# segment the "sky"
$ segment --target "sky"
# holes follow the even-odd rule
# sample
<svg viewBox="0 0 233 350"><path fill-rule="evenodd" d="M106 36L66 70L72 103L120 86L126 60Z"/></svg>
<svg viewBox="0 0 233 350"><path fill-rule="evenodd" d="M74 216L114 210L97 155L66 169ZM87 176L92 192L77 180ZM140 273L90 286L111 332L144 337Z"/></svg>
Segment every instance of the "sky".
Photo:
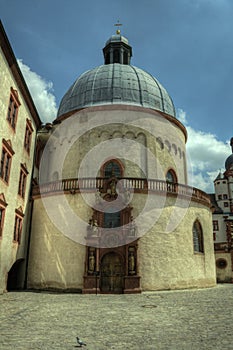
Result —
<svg viewBox="0 0 233 350"><path fill-rule="evenodd" d="M228 142L233 135L233 119L232 115L233 105L233 0L227 0L84 0L42 0L38 1L20 0L0 0L0 18L40 115L42 122L54 121L61 98L76 79L84 72L104 63L102 51L106 41L114 34L116 29L114 25L118 20L122 23L121 32L127 38L133 50L132 65L142 68L157 78L172 98L176 108L177 118L181 120L188 130L187 152L191 161L190 170L190 184L207 192L213 192L213 182L220 170L224 171L225 160L232 153Z"/></svg>

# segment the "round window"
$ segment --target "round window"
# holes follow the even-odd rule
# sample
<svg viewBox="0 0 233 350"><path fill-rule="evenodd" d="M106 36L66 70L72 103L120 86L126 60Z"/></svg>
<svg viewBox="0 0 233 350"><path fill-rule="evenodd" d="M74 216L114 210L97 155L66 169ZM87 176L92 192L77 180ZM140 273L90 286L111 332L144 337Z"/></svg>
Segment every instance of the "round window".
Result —
<svg viewBox="0 0 233 350"><path fill-rule="evenodd" d="M225 259L221 258L216 261L216 266L221 269L223 269L227 267L227 261Z"/></svg>

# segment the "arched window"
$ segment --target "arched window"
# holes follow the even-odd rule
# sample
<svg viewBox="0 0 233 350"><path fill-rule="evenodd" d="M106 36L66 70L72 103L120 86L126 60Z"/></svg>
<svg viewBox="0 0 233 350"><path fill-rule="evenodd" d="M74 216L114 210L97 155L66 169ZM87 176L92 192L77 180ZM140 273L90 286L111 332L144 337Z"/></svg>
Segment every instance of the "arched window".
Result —
<svg viewBox="0 0 233 350"><path fill-rule="evenodd" d="M120 56L119 49L115 49L113 55L114 59L114 63L120 63Z"/></svg>
<svg viewBox="0 0 233 350"><path fill-rule="evenodd" d="M170 171L169 169L166 175L166 181L170 183L175 183L177 182L177 178L175 173L174 171L170 169Z"/></svg>
<svg viewBox="0 0 233 350"><path fill-rule="evenodd" d="M196 220L193 225L193 242L194 252L199 252L204 253L204 249L203 234L201 225L199 221L197 220Z"/></svg>
<svg viewBox="0 0 233 350"><path fill-rule="evenodd" d="M107 178L116 177L122 177L122 169L120 165L117 161L112 160L104 164L103 169L103 176Z"/></svg>
<svg viewBox="0 0 233 350"><path fill-rule="evenodd" d="M110 53L108 52L105 59L105 64L110 64Z"/></svg>
<svg viewBox="0 0 233 350"><path fill-rule="evenodd" d="M127 51L124 51L124 57L123 55L124 59L124 64L129 64L128 53Z"/></svg>
<svg viewBox="0 0 233 350"><path fill-rule="evenodd" d="M167 189L168 192L176 192L177 190L177 179L176 175L174 171L170 169L170 171L169 169L166 175Z"/></svg>

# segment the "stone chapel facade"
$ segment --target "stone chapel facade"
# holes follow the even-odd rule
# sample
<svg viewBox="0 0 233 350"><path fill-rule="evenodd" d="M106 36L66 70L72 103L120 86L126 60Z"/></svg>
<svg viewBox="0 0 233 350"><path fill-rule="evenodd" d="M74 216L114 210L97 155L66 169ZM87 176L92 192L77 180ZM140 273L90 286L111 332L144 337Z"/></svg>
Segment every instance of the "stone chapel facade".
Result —
<svg viewBox="0 0 233 350"><path fill-rule="evenodd" d="M153 76L141 69L130 64L132 49L126 38L119 31L107 41L103 50L104 64L82 74L69 89L61 101L56 120L43 126L38 129L31 197L31 215L26 231L28 253L20 270L24 276L18 286L24 284L28 289L66 290L87 293L137 293L147 290L176 289L214 286L216 282L215 265L212 231L212 218L210 198L204 191L187 186L186 146L187 134L185 127L176 117L173 102L166 90Z"/></svg>

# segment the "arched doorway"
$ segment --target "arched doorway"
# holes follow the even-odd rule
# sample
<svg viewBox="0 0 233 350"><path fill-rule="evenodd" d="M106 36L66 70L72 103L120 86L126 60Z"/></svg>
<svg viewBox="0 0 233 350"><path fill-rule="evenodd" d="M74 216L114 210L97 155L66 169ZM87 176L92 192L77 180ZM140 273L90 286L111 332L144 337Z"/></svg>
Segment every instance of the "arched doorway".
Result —
<svg viewBox="0 0 233 350"><path fill-rule="evenodd" d="M22 263L24 262L24 259L19 259L14 263L8 273L7 286L7 290L10 291L21 289L22 289L22 287L20 283L20 276L19 278L20 271L22 267Z"/></svg>
<svg viewBox="0 0 233 350"><path fill-rule="evenodd" d="M122 259L120 255L114 252L111 252L104 255L101 261L100 270L100 286L101 292L108 293L122 293L123 291L123 280L124 272Z"/></svg>

